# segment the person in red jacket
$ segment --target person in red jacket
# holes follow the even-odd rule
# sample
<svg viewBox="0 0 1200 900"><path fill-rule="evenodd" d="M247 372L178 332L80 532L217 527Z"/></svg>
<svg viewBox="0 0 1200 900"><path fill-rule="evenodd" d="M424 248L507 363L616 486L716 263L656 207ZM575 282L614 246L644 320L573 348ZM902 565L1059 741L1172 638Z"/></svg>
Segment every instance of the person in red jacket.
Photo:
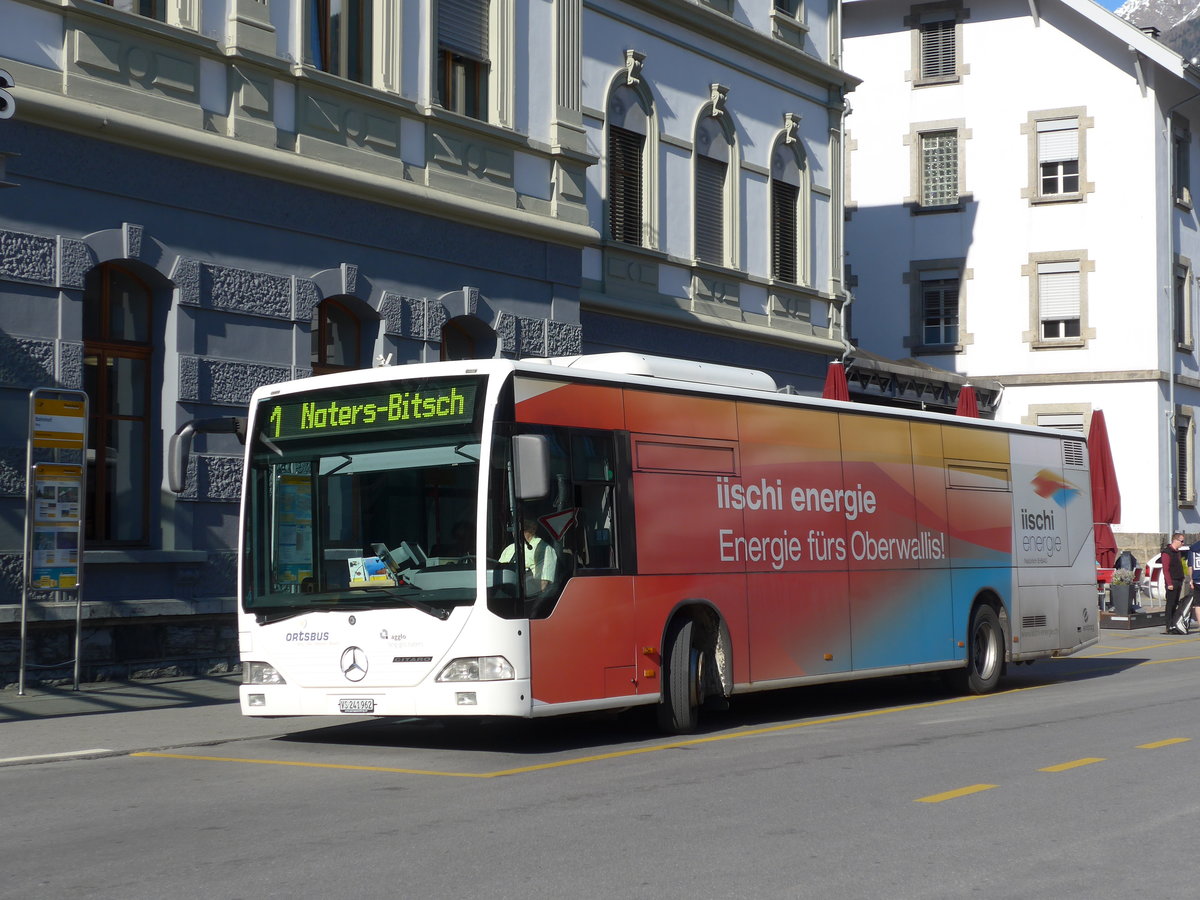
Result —
<svg viewBox="0 0 1200 900"><path fill-rule="evenodd" d="M1163 548L1160 558L1166 595L1166 634L1187 634L1188 622L1176 619L1179 615L1179 601L1181 592L1184 587L1185 574L1183 565L1182 548L1185 540L1183 534L1175 532L1169 545Z"/></svg>

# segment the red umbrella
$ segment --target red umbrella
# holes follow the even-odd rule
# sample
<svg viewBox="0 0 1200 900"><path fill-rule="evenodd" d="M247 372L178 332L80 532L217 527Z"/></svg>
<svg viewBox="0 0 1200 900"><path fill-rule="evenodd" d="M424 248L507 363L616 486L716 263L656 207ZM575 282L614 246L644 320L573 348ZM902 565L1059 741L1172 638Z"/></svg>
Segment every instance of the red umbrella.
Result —
<svg viewBox="0 0 1200 900"><path fill-rule="evenodd" d="M1117 548L1111 525L1120 523L1121 505L1120 493L1105 420L1102 410L1095 410L1092 415L1088 438L1090 465L1090 477L1097 562L1101 568L1110 568L1114 564Z"/></svg>
<svg viewBox="0 0 1200 900"><path fill-rule="evenodd" d="M969 384L964 384L958 394L956 406L956 414L960 416L978 418L979 416L977 397L974 387Z"/></svg>
<svg viewBox="0 0 1200 900"><path fill-rule="evenodd" d="M823 390L822 398L845 401L850 400L847 380L844 365L839 361L830 361Z"/></svg>

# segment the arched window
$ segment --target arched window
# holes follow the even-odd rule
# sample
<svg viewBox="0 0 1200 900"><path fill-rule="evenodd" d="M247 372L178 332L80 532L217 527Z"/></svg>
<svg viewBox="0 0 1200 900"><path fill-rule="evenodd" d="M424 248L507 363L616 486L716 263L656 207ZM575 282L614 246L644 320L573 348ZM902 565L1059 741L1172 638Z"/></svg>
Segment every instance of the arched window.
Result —
<svg viewBox="0 0 1200 900"><path fill-rule="evenodd" d="M774 150L771 161L770 204L771 277L782 282L801 284L808 282L806 245L808 228L808 207L807 174L804 156L795 142L789 143L781 141Z"/></svg>
<svg viewBox="0 0 1200 900"><path fill-rule="evenodd" d="M321 302L315 310L312 325L312 346L311 363L314 374L323 374L360 368L362 364L362 346L361 323L348 306L334 297Z"/></svg>
<svg viewBox="0 0 1200 900"><path fill-rule="evenodd" d="M86 277L83 300L84 386L90 401L88 479L86 534L89 542L103 544L144 544L148 542L150 497L148 471L150 462L152 355L152 291L145 281L118 263L106 263L93 268Z"/></svg>
<svg viewBox="0 0 1200 900"><path fill-rule="evenodd" d="M641 97L630 87L623 86L613 91L608 104L607 175L607 191L609 235L613 240L639 246L644 246L644 233L645 163L649 116Z"/></svg>
<svg viewBox="0 0 1200 900"><path fill-rule="evenodd" d="M727 265L729 260L727 233L727 204L729 172L732 148L721 122L716 117L710 116L701 120L697 129L694 181L694 253L696 259L721 266Z"/></svg>

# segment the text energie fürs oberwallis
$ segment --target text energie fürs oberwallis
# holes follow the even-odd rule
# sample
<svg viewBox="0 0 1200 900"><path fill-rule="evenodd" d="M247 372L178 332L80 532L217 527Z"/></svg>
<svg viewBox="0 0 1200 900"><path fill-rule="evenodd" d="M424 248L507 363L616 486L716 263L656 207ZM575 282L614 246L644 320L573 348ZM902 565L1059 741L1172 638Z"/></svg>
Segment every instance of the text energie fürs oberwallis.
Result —
<svg viewBox="0 0 1200 900"><path fill-rule="evenodd" d="M868 528L854 528L847 536L829 535L821 528L803 528L795 532L785 529L775 534L739 535L731 528L718 529L718 545L721 562L768 563L774 570L781 570L789 563L803 562L880 561L913 562L946 558L945 533L920 528L915 536L899 537L873 534ZM781 479L771 482L764 478L745 485L724 475L716 478L716 505L718 510L789 511L799 513L842 514L848 523L874 515L878 507L876 494L857 483L853 488L785 487Z"/></svg>

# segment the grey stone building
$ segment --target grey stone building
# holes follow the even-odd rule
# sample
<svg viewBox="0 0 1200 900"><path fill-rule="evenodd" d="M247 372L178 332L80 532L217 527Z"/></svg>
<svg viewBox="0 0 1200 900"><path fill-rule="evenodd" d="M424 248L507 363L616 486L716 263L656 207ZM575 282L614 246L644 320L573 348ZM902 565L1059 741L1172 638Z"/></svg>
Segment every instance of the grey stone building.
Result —
<svg viewBox="0 0 1200 900"><path fill-rule="evenodd" d="M21 595L28 391L43 386L86 390L90 400L84 599L85 669L92 678L165 663L196 669L233 656L240 447L233 435L200 435L185 494L166 490L166 439L190 419L240 414L255 386L327 371L468 355L544 356L627 349L761 368L800 391L819 392L827 361L843 354L841 116L851 78L840 71L838 3L704 0L370 0L358 4L289 0L0 0L0 67L10 76L0 120L0 452L0 683L13 678ZM52 675L69 652L74 605L36 594L31 614L31 664Z"/></svg>

